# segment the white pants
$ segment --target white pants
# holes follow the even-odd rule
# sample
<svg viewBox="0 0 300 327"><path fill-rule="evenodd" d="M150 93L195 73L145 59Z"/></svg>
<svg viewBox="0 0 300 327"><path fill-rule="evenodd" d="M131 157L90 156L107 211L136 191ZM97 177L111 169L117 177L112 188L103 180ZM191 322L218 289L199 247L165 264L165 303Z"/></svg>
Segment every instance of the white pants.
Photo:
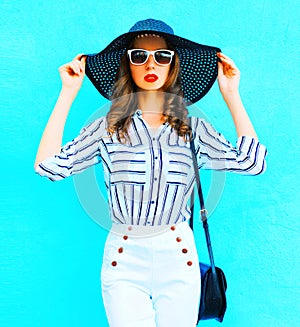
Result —
<svg viewBox="0 0 300 327"><path fill-rule="evenodd" d="M113 227L108 235L105 246L101 275L102 292L104 304L110 327L196 327L200 293L200 275L197 252L194 240L194 235L187 222L184 222L171 227L165 227L160 232L153 227L146 227L124 225ZM153 233L147 233L153 228Z"/></svg>

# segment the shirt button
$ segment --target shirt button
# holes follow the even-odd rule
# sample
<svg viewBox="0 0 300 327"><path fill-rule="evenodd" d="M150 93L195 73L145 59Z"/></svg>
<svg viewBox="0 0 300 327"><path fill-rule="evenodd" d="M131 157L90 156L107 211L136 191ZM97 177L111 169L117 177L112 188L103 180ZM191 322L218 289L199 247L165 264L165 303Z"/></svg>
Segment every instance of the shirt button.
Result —
<svg viewBox="0 0 300 327"><path fill-rule="evenodd" d="M123 253L123 247L120 247L118 250L119 253Z"/></svg>
<svg viewBox="0 0 300 327"><path fill-rule="evenodd" d="M192 261L188 261L187 264L189 266L191 266L193 264Z"/></svg>
<svg viewBox="0 0 300 327"><path fill-rule="evenodd" d="M156 157L155 155L155 159L158 159L157 155Z"/></svg>
<svg viewBox="0 0 300 327"><path fill-rule="evenodd" d="M171 230L173 231L177 228L175 226L171 226Z"/></svg>
<svg viewBox="0 0 300 327"><path fill-rule="evenodd" d="M154 180L157 181L157 178L155 176Z"/></svg>
<svg viewBox="0 0 300 327"><path fill-rule="evenodd" d="M151 204L154 204L155 202L156 201L151 201Z"/></svg>
<svg viewBox="0 0 300 327"><path fill-rule="evenodd" d="M153 138L153 141L155 141L155 138Z"/></svg>
<svg viewBox="0 0 300 327"><path fill-rule="evenodd" d="M112 266L116 266L118 264L116 263L118 262L114 261L110 264L112 264Z"/></svg>
<svg viewBox="0 0 300 327"><path fill-rule="evenodd" d="M183 248L182 251L183 253L187 253L189 251L185 248Z"/></svg>
<svg viewBox="0 0 300 327"><path fill-rule="evenodd" d="M124 240L127 240L128 238L127 234L126 236L125 234L123 237Z"/></svg>
<svg viewBox="0 0 300 327"><path fill-rule="evenodd" d="M177 242L181 242L183 240L179 237L177 237L176 240Z"/></svg>

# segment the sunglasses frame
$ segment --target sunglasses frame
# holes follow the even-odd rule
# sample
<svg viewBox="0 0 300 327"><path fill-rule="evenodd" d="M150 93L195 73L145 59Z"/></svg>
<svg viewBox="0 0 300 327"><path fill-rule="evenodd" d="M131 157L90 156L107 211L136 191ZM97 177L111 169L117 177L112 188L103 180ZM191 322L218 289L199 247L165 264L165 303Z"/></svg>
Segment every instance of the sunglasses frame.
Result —
<svg viewBox="0 0 300 327"><path fill-rule="evenodd" d="M142 49L136 48L138 49L133 49L127 50L127 51L129 58L130 61L132 65L141 66L139 65L144 65L148 60L150 55L152 55L153 58L155 63L160 66L167 66L171 64L174 55L174 51L166 49L149 50ZM171 56L170 61L168 64L162 64L157 62L155 58L155 53L159 51L165 51L169 52ZM138 51L136 50L144 51L147 55L146 60L142 63L138 63L138 64L133 62L131 57L131 53L134 51Z"/></svg>

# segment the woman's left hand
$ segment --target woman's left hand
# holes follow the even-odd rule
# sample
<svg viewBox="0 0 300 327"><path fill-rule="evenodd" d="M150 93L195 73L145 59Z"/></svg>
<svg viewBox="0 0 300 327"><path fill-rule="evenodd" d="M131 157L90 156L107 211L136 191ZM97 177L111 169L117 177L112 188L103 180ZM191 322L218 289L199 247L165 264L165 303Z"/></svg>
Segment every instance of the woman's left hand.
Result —
<svg viewBox="0 0 300 327"><path fill-rule="evenodd" d="M239 82L240 80L240 72L233 61L233 60L223 54L224 53L218 52L217 55L221 61L222 62L218 62L218 82L220 90L224 98L226 98L232 94L238 93Z"/></svg>

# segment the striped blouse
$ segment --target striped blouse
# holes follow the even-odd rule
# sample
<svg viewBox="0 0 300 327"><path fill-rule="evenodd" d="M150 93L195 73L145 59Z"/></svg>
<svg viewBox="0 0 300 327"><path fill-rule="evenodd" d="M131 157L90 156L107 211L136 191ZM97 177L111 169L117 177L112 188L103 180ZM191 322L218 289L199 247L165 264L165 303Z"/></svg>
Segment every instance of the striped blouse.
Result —
<svg viewBox="0 0 300 327"><path fill-rule="evenodd" d="M100 162L103 164L104 179L108 195L108 203L112 222L119 224L144 225L160 225L173 224L188 219L190 215L188 202L195 180L190 142L185 142L167 122L156 129L151 129L138 110L132 115L132 122L128 130L130 137L130 142L123 144L117 141L115 135L111 138L107 135L106 126L106 117L101 117L82 129L77 137L63 146L60 153L44 160L36 168L36 173L55 181L77 174L91 166ZM191 117L192 128L195 138L195 145L198 168L211 169L222 171L230 171L242 174L255 175L262 173L266 168L265 157L267 152L265 146L255 139L248 136L239 137L235 147L229 142L206 121L197 117Z"/></svg>

